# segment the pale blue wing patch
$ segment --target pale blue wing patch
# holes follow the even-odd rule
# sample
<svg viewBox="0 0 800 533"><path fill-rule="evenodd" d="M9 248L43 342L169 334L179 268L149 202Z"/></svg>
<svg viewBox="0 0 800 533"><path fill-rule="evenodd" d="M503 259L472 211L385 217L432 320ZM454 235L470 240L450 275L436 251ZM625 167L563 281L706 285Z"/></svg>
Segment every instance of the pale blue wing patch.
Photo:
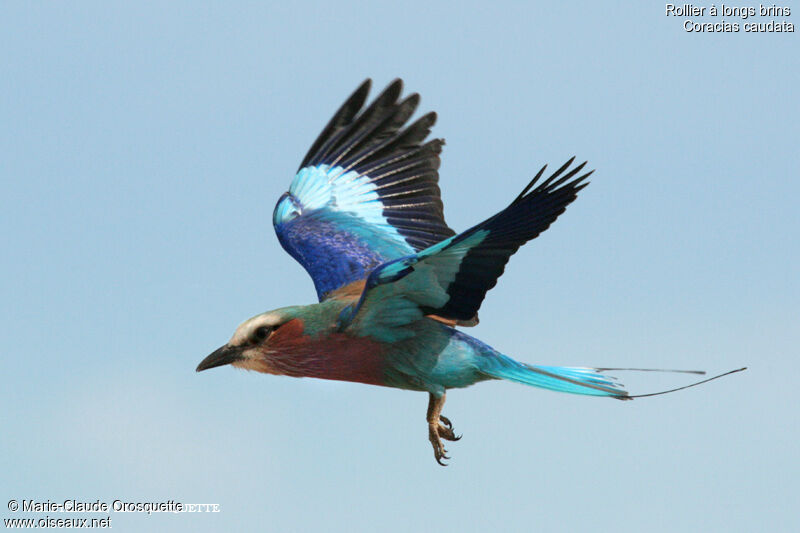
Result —
<svg viewBox="0 0 800 533"><path fill-rule="evenodd" d="M296 174L288 193L275 209L273 223L277 226L309 212L326 208L337 212L350 214L361 219L384 237L404 246L412 254L413 249L383 215L384 206L376 189L376 183L354 171L345 172L343 167L323 165L303 168Z"/></svg>

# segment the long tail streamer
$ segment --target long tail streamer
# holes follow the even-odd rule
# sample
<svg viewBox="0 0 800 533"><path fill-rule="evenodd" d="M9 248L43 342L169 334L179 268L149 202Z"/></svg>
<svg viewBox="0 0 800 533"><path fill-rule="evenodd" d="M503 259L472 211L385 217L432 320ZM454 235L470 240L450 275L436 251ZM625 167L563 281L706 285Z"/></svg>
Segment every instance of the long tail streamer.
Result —
<svg viewBox="0 0 800 533"><path fill-rule="evenodd" d="M668 390L652 393L634 395L618 396L619 399L626 400L637 398L648 397L666 394L682 390L700 385L717 379L723 377L746 370L748 367L743 367L720 374L704 380L680 387ZM598 371L611 371L616 370L625 371L668 372L687 373L704 375L705 371L681 370L644 369L634 368L599 368Z"/></svg>
<svg viewBox="0 0 800 533"><path fill-rule="evenodd" d="M607 368L597 368L595 369L602 372L607 371L630 371L653 372L660 372L681 373L696 374L700 375L704 375L707 373L705 371L697 370L687 370L665 369L657 369L635 368Z"/></svg>

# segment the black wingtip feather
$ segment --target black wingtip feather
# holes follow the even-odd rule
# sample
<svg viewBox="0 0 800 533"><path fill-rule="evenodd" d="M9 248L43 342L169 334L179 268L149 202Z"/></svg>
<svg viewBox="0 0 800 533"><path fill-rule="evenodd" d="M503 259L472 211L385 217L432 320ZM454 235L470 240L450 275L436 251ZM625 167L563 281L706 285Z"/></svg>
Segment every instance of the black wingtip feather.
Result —
<svg viewBox="0 0 800 533"><path fill-rule="evenodd" d="M545 172L547 165L545 164L534 177L511 203L510 205L514 205L520 203L528 196L541 191L545 191L554 192L560 187L564 185L577 174L586 166L587 162L586 160L562 176L561 175L572 163L576 157L573 156L542 183L537 186L539 180ZM579 189L577 187L583 180L592 174L595 170L592 170L569 183L576 193ZM584 184L579 188L584 188Z"/></svg>
<svg viewBox="0 0 800 533"><path fill-rule="evenodd" d="M575 156L573 156L557 170L544 182L536 189L541 189L543 190L549 187L552 182L554 181L571 165L575 158Z"/></svg>
<svg viewBox="0 0 800 533"><path fill-rule="evenodd" d="M544 173L547 167L547 164L545 164L534 177L520 193L511 203L512 206L522 200L525 196L537 182L541 177Z"/></svg>
<svg viewBox="0 0 800 533"><path fill-rule="evenodd" d="M353 119L362 108L370 91L372 82L371 78L366 78L339 108L311 146L307 152L298 170L306 166L319 152L324 143L337 133L339 129L352 122Z"/></svg>
<svg viewBox="0 0 800 533"><path fill-rule="evenodd" d="M395 104L402 88L402 80L396 79L375 98L370 105L362 109L366 99L360 102L359 108L353 113L347 115L348 120L340 121L340 127L334 130L325 129L320 137L327 136L321 143L318 138L319 147L312 156L307 158L304 165L314 165L324 163L332 163L352 149L368 134L375 125L386 118L387 112L393 113L396 109ZM339 115L338 111L334 118Z"/></svg>
<svg viewBox="0 0 800 533"><path fill-rule="evenodd" d="M554 190L566 182L573 177L582 170L585 166L587 162L584 162L572 169L566 174L556 181L549 183L548 190Z"/></svg>
<svg viewBox="0 0 800 533"><path fill-rule="evenodd" d="M555 220L566 211L567 206L575 200L579 191L589 184L585 180L593 170L575 178L585 167L585 162L570 170L574 156L539 185L535 186L546 170L544 166L513 202L501 212L457 236L452 245L466 239L478 231L489 231L483 240L464 255L454 280L447 289L450 298L444 306L428 311L441 317L466 320L477 312L488 290L495 286L509 259L522 245L546 231Z"/></svg>
<svg viewBox="0 0 800 533"><path fill-rule="evenodd" d="M420 98L417 93L413 93L398 103L403 87L402 79L396 78L367 107L363 108L366 98L365 90L369 87L366 82L353 94L337 113L320 135L303 161L301 167L325 163L333 165L338 164L349 169L364 163L369 163L377 157L384 157L388 152L415 147L429 135L430 129L435 122L435 115L427 115L402 131L399 131L417 108Z"/></svg>

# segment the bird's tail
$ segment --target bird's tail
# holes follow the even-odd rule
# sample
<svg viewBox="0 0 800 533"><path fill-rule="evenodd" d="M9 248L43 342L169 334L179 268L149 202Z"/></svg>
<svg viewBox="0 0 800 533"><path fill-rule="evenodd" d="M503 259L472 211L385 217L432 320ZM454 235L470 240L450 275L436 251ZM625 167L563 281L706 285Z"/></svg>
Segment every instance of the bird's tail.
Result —
<svg viewBox="0 0 800 533"><path fill-rule="evenodd" d="M563 367L532 365L519 362L499 353L481 359L481 372L491 378L508 380L524 384L562 392L577 394L610 397L623 400L667 394L704 384L723 377L746 370L747 367L738 368L691 384L663 391L641 394L630 395L616 379L602 373L610 370L623 371L660 372L683 373L704 375L705 371L689 370L676 370L633 368L609 368Z"/></svg>
<svg viewBox="0 0 800 533"><path fill-rule="evenodd" d="M614 378L602 374L599 369L583 367L563 367L532 365L521 363L499 353L496 357L488 357L482 361L481 371L488 376L561 392L587 395L612 397L620 399L627 399L628 394Z"/></svg>

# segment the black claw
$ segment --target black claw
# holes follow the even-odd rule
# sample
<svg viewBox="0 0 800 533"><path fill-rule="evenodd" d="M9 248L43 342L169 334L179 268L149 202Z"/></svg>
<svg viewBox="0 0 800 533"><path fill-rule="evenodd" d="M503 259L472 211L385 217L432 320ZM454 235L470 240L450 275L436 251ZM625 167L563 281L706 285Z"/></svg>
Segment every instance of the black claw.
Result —
<svg viewBox="0 0 800 533"><path fill-rule="evenodd" d="M448 429L452 429L452 424L448 418L444 416L439 416L440 420Z"/></svg>
<svg viewBox="0 0 800 533"><path fill-rule="evenodd" d="M450 441L456 441L460 439L460 436L456 436L453 432L453 431L445 428L441 428L439 436L444 439Z"/></svg>

